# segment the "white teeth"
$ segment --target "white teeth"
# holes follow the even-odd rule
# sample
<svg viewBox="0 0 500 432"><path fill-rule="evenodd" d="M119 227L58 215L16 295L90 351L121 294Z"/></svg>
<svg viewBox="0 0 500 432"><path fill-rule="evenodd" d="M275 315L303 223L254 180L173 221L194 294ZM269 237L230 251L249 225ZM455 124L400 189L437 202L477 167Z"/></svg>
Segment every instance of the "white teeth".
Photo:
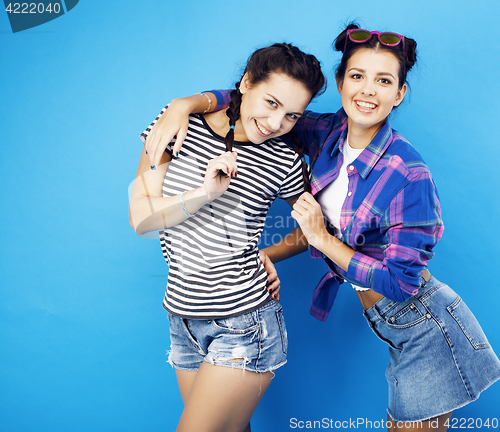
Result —
<svg viewBox="0 0 500 432"><path fill-rule="evenodd" d="M271 135L272 133L272 131L268 131L267 129L265 130L263 130L259 123L255 119L255 122L259 130L260 131L265 135Z"/></svg>
<svg viewBox="0 0 500 432"><path fill-rule="evenodd" d="M363 108L369 109L373 109L378 105L374 104L360 101L356 101L357 105Z"/></svg>

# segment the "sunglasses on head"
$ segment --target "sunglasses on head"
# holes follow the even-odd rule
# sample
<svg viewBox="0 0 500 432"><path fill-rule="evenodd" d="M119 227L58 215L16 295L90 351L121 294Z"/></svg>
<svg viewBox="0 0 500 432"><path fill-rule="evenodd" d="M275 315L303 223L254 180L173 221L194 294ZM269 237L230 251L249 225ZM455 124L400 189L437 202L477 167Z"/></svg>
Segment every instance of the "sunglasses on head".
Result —
<svg viewBox="0 0 500 432"><path fill-rule="evenodd" d="M370 31L363 29L351 29L346 31L347 33L343 53L347 46L348 39L355 43L363 43L371 39L372 35L377 35L380 43L387 46L397 46L401 41L403 50L405 49L404 44L404 36L391 32L386 32Z"/></svg>

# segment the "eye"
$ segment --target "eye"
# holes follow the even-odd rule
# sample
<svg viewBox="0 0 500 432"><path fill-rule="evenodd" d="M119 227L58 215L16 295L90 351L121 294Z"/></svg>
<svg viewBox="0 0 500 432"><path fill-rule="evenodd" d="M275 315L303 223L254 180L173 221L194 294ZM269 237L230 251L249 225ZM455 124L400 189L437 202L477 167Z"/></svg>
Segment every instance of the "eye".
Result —
<svg viewBox="0 0 500 432"><path fill-rule="evenodd" d="M297 115L292 113L290 113L286 115L290 118L288 119L290 119L294 121L296 121L300 116Z"/></svg>
<svg viewBox="0 0 500 432"><path fill-rule="evenodd" d="M267 100L268 104L272 107L274 108L278 106L278 105L275 101L271 100Z"/></svg>
<svg viewBox="0 0 500 432"><path fill-rule="evenodd" d="M351 78L355 80L358 80L362 79L362 75L358 73L355 73L351 75Z"/></svg>
<svg viewBox="0 0 500 432"><path fill-rule="evenodd" d="M380 78L379 82L383 84L388 85L392 84L392 81L386 78Z"/></svg>

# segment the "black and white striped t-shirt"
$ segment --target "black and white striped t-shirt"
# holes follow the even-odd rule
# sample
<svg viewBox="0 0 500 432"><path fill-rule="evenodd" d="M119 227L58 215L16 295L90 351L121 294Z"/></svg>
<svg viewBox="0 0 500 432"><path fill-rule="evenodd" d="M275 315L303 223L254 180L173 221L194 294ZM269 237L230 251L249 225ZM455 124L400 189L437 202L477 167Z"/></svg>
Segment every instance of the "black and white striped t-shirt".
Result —
<svg viewBox="0 0 500 432"><path fill-rule="evenodd" d="M186 318L211 319L230 317L255 310L268 301L269 295L266 289L267 275L258 257L258 243L265 223L266 213L276 197L287 199L300 195L303 191L303 183L300 159L296 153L280 140L272 139L258 145L248 142L234 142L233 150L237 152L238 175L232 179L226 192L217 199L205 205L192 217L177 225L160 232L161 247L169 268L167 287L163 303L164 308L172 314ZM202 185L208 161L225 152L224 139L212 131L202 116L192 115L189 121L189 129L179 157L170 161L163 185L163 196L174 196ZM156 119L141 136L144 141ZM173 141L166 150L171 153Z"/></svg>

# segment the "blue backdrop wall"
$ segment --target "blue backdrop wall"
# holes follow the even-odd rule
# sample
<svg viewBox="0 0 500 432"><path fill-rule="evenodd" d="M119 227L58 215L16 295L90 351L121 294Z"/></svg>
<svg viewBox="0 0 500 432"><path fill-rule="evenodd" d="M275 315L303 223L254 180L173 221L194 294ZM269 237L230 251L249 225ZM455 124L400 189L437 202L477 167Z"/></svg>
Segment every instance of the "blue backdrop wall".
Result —
<svg viewBox="0 0 500 432"><path fill-rule="evenodd" d="M321 59L331 87L310 108L328 112L339 108L332 70L338 58L330 44L345 24L354 19L366 28L396 31L418 40L419 66L410 74L411 92L391 123L417 147L433 172L441 196L446 229L429 269L459 292L478 317L491 343L500 353L498 259L499 180L496 174L500 161L497 110L500 73L498 41L488 30L500 26L500 3L495 0L409 0L394 2L312 0L238 1L81 0L69 13L37 27L13 34L6 12L0 10L0 127L1 151L0 238L0 431L173 431L182 410L174 372L165 360L169 346L168 323L161 305L168 270L157 241L139 238L128 225L128 186L134 177L141 148L139 134L170 99L207 89L228 87L238 80L246 59L254 49L278 41L292 42ZM326 267L304 254L277 266L282 280L281 294L289 332L289 363L279 371L253 418L254 431L284 431L294 427L293 420L373 421L360 429L374 430L385 417L387 394L384 373L388 360L386 348L367 328L357 297L347 284L342 287L331 317L323 324L309 316L310 294ZM454 413L456 419L499 419L500 384L495 384L474 403ZM285 203L272 208L272 217L290 214Z"/></svg>

